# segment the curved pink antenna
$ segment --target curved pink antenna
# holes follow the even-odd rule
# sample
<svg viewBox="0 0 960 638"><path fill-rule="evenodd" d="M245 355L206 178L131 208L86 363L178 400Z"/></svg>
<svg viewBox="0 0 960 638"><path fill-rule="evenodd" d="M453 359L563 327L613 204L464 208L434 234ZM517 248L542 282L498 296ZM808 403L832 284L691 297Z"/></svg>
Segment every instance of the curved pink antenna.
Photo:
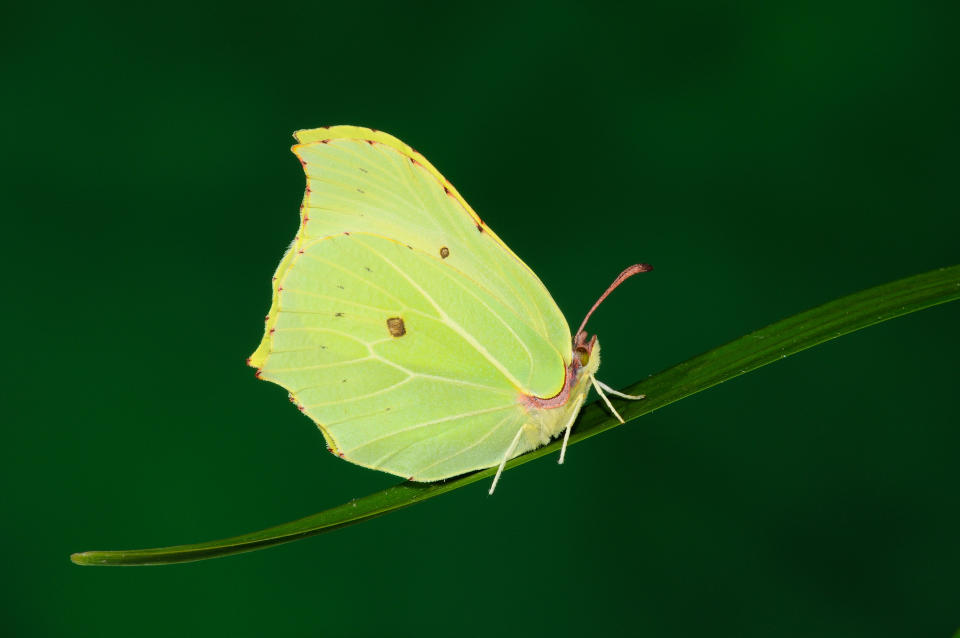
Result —
<svg viewBox="0 0 960 638"><path fill-rule="evenodd" d="M646 272L653 270L653 266L643 263L639 263L631 266L622 271L595 303L588 312L579 327L576 335L583 333L586 324L592 314L611 292L627 279L636 274Z"/></svg>

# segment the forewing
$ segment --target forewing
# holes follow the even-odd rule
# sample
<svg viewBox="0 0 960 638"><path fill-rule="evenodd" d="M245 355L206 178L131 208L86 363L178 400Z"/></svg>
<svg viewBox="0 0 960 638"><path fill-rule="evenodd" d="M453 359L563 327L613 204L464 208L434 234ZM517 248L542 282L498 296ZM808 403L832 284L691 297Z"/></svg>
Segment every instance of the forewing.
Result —
<svg viewBox="0 0 960 638"><path fill-rule="evenodd" d="M564 361L558 369L553 359L546 360L535 369L528 388L531 394L550 396L561 388L564 368L570 361L570 332L564 317L540 280L479 218L449 182L421 155L399 140L382 132L352 126L337 126L298 132L296 136L301 143L293 149L302 162L307 178L307 187L301 211L301 226L297 242L348 232L364 232L390 238L440 258L497 297L523 323L547 341Z"/></svg>

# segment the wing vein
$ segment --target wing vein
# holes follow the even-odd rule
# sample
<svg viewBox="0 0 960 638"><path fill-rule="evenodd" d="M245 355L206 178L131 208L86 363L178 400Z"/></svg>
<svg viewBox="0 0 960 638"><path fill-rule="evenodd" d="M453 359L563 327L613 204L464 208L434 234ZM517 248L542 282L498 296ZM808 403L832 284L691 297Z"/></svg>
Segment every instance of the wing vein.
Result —
<svg viewBox="0 0 960 638"><path fill-rule="evenodd" d="M345 455L351 453L380 441L397 436L401 434L425 427L451 421L459 420L463 418L485 414L508 409L514 409L516 405L507 405L451 415L411 425L405 428L396 430L375 438L369 440L359 445L344 451ZM360 416L342 420L336 423L344 423Z"/></svg>
<svg viewBox="0 0 960 638"><path fill-rule="evenodd" d="M481 444L497 431L515 415L508 415L491 428L488 432L471 444L426 466L419 469L416 473L422 473L434 467L450 460L465 453Z"/></svg>
<svg viewBox="0 0 960 638"><path fill-rule="evenodd" d="M432 305L446 324L463 338L506 377L512 384L518 388L524 387L503 364L470 334L456 322L452 320L430 295L410 277L386 257L362 241L359 243L378 256L404 278Z"/></svg>
<svg viewBox="0 0 960 638"><path fill-rule="evenodd" d="M375 358L375 357L370 356L360 358L340 361L326 364L320 364L312 366L306 366L286 368L272 368L267 371L270 375L277 372L293 372L307 370L324 369L333 368L344 365L365 361Z"/></svg>
<svg viewBox="0 0 960 638"><path fill-rule="evenodd" d="M463 386L483 389L488 390L509 396L513 396L515 391L486 385L454 378L435 375L414 371L381 356L375 351L372 356L376 359L405 373L425 379L439 381Z"/></svg>
<svg viewBox="0 0 960 638"><path fill-rule="evenodd" d="M365 394L342 399L310 404L303 406L306 408L313 408L331 405L339 405L360 400L366 399L386 393L391 391L410 382L413 377L408 378L378 390ZM324 384L317 384L302 390L318 387L322 387ZM327 385L336 385L334 384L326 384Z"/></svg>

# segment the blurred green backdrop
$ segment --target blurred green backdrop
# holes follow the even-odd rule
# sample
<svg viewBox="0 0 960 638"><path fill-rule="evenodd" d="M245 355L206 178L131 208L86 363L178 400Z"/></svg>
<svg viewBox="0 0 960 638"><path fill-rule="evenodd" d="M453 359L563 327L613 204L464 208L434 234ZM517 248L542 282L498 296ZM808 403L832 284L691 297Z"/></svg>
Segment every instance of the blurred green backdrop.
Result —
<svg viewBox="0 0 960 638"><path fill-rule="evenodd" d="M4 258L7 277L2 514L4 634L17 636L326 635L949 636L960 624L960 428L957 415L960 303L936 308L843 338L706 392L571 449L566 466L543 460L507 474L493 499L481 484L359 526L262 552L201 563L155 568L83 569L67 561L71 551L144 547L214 539L287 521L387 486L395 479L332 459L315 427L286 402L283 389L256 380L243 361L260 339L272 271L296 228L304 177L289 149L294 129L350 122L392 132L424 153L543 280L574 325L619 269L642 259L658 269L618 290L591 323L604 345L603 379L621 386L777 319L859 289L959 261L957 8L903 0L887 2L760 3L640 2L629 7L583 3L250 3L8 7L2 29Z"/></svg>

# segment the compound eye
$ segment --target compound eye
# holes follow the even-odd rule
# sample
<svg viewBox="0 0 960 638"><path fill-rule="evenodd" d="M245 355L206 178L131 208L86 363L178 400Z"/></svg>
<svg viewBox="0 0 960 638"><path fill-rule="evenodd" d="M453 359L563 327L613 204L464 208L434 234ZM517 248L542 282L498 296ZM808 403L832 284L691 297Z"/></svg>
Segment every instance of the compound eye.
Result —
<svg viewBox="0 0 960 638"><path fill-rule="evenodd" d="M586 348L579 347L574 350L574 354L577 358L581 366L585 366L588 362L590 357L590 353Z"/></svg>

